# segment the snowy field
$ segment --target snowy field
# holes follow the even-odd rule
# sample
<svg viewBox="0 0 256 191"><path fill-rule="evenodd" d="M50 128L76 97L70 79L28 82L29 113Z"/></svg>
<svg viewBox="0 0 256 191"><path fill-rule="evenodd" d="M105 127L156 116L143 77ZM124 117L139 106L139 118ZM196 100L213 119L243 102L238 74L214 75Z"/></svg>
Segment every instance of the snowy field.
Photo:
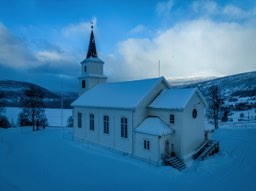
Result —
<svg viewBox="0 0 256 191"><path fill-rule="evenodd" d="M58 127L62 126L66 126L68 117L70 117L72 114L72 109L57 109L47 108L46 110L45 108L46 118L47 116L49 126ZM15 126L17 125L17 121L19 113L22 111L22 108L14 107L5 107L5 114L8 118L11 124Z"/></svg>
<svg viewBox="0 0 256 191"><path fill-rule="evenodd" d="M229 116L229 121L232 120L233 122L246 121L254 121L255 123L256 119L256 110L254 107L253 109L241 111L233 111L231 112L231 116Z"/></svg>
<svg viewBox="0 0 256 191"><path fill-rule="evenodd" d="M216 155L204 161L193 161L188 164L188 168L181 172L169 167L156 167L144 162L97 147L72 141L72 128L48 128L43 130L32 132L31 128L18 128L0 129L0 191L49 191L53 190L70 191L92 191L96 190L101 191L122 190L126 191L147 190L165 191L194 190L198 191L205 190L209 191L224 190L241 190L256 191L256 126L254 123L254 128L222 128L215 131L214 135L214 139L220 140L221 151Z"/></svg>

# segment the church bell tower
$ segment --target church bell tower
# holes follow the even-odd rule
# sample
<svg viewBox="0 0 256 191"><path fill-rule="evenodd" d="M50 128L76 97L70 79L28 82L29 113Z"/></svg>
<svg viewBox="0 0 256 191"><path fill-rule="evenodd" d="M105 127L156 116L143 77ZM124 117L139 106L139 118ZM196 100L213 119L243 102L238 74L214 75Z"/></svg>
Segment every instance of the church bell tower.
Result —
<svg viewBox="0 0 256 191"><path fill-rule="evenodd" d="M96 44L93 31L93 24L91 27L91 31L89 44L86 58L81 62L81 76L77 79L79 79L79 96L85 92L87 90L95 86L100 83L105 83L107 79L108 78L103 75L103 66L104 62L100 59L98 57L96 48Z"/></svg>

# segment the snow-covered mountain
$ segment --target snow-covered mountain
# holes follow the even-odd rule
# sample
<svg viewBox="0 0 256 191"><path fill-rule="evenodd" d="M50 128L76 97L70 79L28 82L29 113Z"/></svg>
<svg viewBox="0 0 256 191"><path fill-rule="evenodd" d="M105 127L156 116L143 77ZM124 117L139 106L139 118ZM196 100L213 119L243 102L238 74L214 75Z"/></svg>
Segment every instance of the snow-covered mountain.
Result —
<svg viewBox="0 0 256 191"><path fill-rule="evenodd" d="M212 77L195 77L181 78L183 77L177 78L172 78L168 79L168 81L170 84L170 85L175 87L178 86L183 86L183 87L193 84L197 84L210 80L218 78L214 76L210 76Z"/></svg>
<svg viewBox="0 0 256 191"><path fill-rule="evenodd" d="M209 88L214 85L218 86L221 91L223 98L226 98L234 96L235 97L251 97L256 96L256 72L247 72L249 73L244 73L233 75L223 77L207 79L208 78L191 78L177 79L179 80L173 79L169 79L168 81L172 87L182 87L186 88L191 87L198 87L203 94L203 95L207 97Z"/></svg>
<svg viewBox="0 0 256 191"><path fill-rule="evenodd" d="M176 87L181 87L185 88L192 87L197 87L203 94L208 101L209 99L209 88L214 85L218 86L220 90L222 99L225 107L229 108L237 120L243 120L239 115L244 115L246 114L240 114L246 110L247 119L248 118L255 120L256 118L255 114L256 110L256 72L255 71L251 72L243 73L228 76L224 77L207 79L194 78L190 79L172 79L168 80L171 86L175 88Z"/></svg>
<svg viewBox="0 0 256 191"><path fill-rule="evenodd" d="M208 78L186 78L177 80L175 79L170 79L168 80L171 86L177 87L198 87L202 93L206 96L207 96L208 89L213 85L217 85L220 89L224 97L234 96L243 97L247 97L256 96L256 73L254 70L253 72L243 73L222 77L217 78L211 77L210 79Z"/></svg>
<svg viewBox="0 0 256 191"><path fill-rule="evenodd" d="M24 97L24 93L26 89L27 89L32 85L43 91L45 95L45 99L44 100L46 104L47 107L60 107L61 103L60 105L61 96L48 90L47 89L32 83L24 82L9 80L2 80L4 81L0 81L0 92L3 96L3 97L0 102L3 102L5 106L21 106L20 102L22 97ZM70 102L71 102L76 98L76 94L75 93L65 92L63 97L64 103L64 107L69 107Z"/></svg>

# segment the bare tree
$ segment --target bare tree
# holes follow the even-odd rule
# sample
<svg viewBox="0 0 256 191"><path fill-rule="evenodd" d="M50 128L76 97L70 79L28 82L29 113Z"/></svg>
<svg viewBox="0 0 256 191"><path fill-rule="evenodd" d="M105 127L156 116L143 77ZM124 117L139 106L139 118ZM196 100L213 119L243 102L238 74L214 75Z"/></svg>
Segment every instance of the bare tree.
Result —
<svg viewBox="0 0 256 191"><path fill-rule="evenodd" d="M218 87L219 86L214 85L209 88L209 104L208 113L207 113L209 118L213 119L215 128L216 130L219 127L218 122L219 120L221 107L222 103L221 98L220 91Z"/></svg>
<svg viewBox="0 0 256 191"><path fill-rule="evenodd" d="M25 90L25 96L22 101L23 103L23 111L20 113L19 118L19 123L22 125L32 125L33 129L32 127L33 132L35 129L38 130L40 125L41 126L42 126L44 129L47 124L47 118L46 118L44 110L45 106L43 99L44 99L44 92L40 89L35 86L30 86L29 88Z"/></svg>

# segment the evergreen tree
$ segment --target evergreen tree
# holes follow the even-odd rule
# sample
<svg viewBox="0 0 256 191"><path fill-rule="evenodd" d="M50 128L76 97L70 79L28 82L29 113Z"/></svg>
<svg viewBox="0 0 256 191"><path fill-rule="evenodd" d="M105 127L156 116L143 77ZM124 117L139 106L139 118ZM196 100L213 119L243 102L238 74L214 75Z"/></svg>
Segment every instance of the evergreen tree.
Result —
<svg viewBox="0 0 256 191"><path fill-rule="evenodd" d="M0 128L9 128L11 125L7 117L3 115L0 114Z"/></svg>
<svg viewBox="0 0 256 191"><path fill-rule="evenodd" d="M220 109L222 110L221 114L222 113L221 121L223 122L227 122L228 121L228 117L230 114L230 109L228 107L224 107Z"/></svg>
<svg viewBox="0 0 256 191"><path fill-rule="evenodd" d="M7 117L3 114L5 109L4 106L2 99L3 99L4 95L4 93L2 92L0 92L0 128L7 128L11 126L11 125Z"/></svg>
<svg viewBox="0 0 256 191"><path fill-rule="evenodd" d="M22 112L19 113L18 120L18 124L21 126L32 126L31 118L30 109L28 108L24 108L23 107Z"/></svg>

